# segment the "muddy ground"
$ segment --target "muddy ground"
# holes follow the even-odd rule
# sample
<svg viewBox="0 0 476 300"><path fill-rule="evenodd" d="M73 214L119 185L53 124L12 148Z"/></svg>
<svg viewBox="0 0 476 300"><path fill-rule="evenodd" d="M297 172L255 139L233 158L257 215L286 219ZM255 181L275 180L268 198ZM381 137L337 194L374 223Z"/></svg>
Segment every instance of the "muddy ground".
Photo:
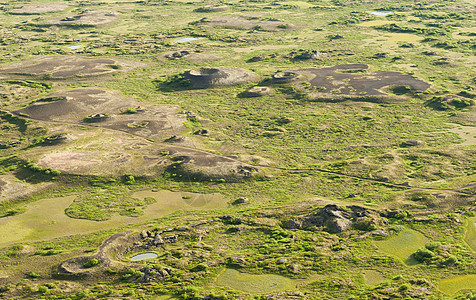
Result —
<svg viewBox="0 0 476 300"><path fill-rule="evenodd" d="M273 21L261 18L256 16L232 15L227 15L225 16L220 16L207 18L203 21L205 25L227 28L247 30L253 29L258 30L275 32L282 31L292 31L300 29L305 25L295 23L291 23L279 21Z"/></svg>
<svg viewBox="0 0 476 300"><path fill-rule="evenodd" d="M134 99L122 96L120 92L113 90L109 90L94 88L86 88L63 91L50 94L36 100L34 103L23 109L16 111L16 113L26 115L35 120L49 121L72 124L81 124L88 123L92 125L130 133L135 135L162 140L184 130L183 122L186 120L187 116L178 112L178 107L171 105L150 105L142 106ZM93 119L88 122L87 117L96 114L103 114L106 118L101 118L96 121Z"/></svg>
<svg viewBox="0 0 476 300"><path fill-rule="evenodd" d="M409 90L414 91L424 91L430 88L430 84L409 75L400 72L386 71L368 72L368 65L364 64L345 64L322 68L309 68L290 71L302 76L297 77L294 81L307 81L317 90L316 97L329 95L333 97L338 96L380 96L389 95L383 89L392 86L408 86Z"/></svg>
<svg viewBox="0 0 476 300"><path fill-rule="evenodd" d="M80 14L68 16L50 20L39 24L43 26L53 26L80 27L92 27L106 25L111 23L115 21L119 18L119 14L117 12L109 11L91 11L87 10Z"/></svg>
<svg viewBox="0 0 476 300"><path fill-rule="evenodd" d="M15 177L11 175L2 175L0 178L0 202L7 200L10 200L28 196L34 193L42 190L52 185L52 183L30 184L21 181Z"/></svg>
<svg viewBox="0 0 476 300"><path fill-rule="evenodd" d="M38 57L7 64L2 66L0 70L0 74L9 75L25 75L30 77L48 79L62 79L74 77L95 76L110 74L116 72L116 61L108 58L87 58L75 56L46 56L44 57Z"/></svg>
<svg viewBox="0 0 476 300"><path fill-rule="evenodd" d="M63 11L69 7L69 4L62 2L49 2L44 3L22 3L15 5L15 8L8 12L11 14L19 14L28 15L41 14L58 12Z"/></svg>

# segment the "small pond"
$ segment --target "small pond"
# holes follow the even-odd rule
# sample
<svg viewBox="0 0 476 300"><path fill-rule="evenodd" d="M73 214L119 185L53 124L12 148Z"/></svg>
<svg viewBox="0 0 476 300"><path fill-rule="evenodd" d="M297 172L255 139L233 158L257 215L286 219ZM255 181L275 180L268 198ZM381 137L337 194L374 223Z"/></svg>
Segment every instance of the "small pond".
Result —
<svg viewBox="0 0 476 300"><path fill-rule="evenodd" d="M222 286L250 293L270 293L272 292L295 288L295 284L292 279L280 275L268 274L257 275L253 274L243 273L233 269L227 269L217 277L216 284Z"/></svg>
<svg viewBox="0 0 476 300"><path fill-rule="evenodd" d="M373 11L369 13L377 16L385 16L391 14L391 12L383 12Z"/></svg>
<svg viewBox="0 0 476 300"><path fill-rule="evenodd" d="M419 232L414 230L406 229L397 235L386 240L378 241L376 243L377 247L384 252L399 258L407 264L412 265L417 263L411 256L415 251L422 247L424 247L428 240L424 235Z"/></svg>
<svg viewBox="0 0 476 300"><path fill-rule="evenodd" d="M82 45L74 45L70 46L68 46L66 47L73 50L78 49L82 47Z"/></svg>
<svg viewBox="0 0 476 300"><path fill-rule="evenodd" d="M465 240L470 247L471 247L474 252L476 252L476 217L472 217L467 220L466 231Z"/></svg>
<svg viewBox="0 0 476 300"><path fill-rule="evenodd" d="M465 275L441 280L439 283L439 289L443 292L447 294L452 295L456 293L461 290L470 289L476 289L476 275L472 274L473 275Z"/></svg>
<svg viewBox="0 0 476 300"><path fill-rule="evenodd" d="M181 38L175 41L174 43L183 43L195 40L197 40L197 38L191 37L183 37L185 38Z"/></svg>
<svg viewBox="0 0 476 300"><path fill-rule="evenodd" d="M139 261L143 260L156 258L158 255L158 254L151 252L146 252L148 253L144 253L138 254L136 255L131 258L131 261Z"/></svg>

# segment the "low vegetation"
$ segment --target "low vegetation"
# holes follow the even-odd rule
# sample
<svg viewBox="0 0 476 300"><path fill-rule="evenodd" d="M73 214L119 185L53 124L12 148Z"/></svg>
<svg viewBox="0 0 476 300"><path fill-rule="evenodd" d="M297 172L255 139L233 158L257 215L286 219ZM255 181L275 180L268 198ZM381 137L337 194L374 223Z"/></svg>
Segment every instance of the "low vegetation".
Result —
<svg viewBox="0 0 476 300"><path fill-rule="evenodd" d="M476 160L476 138L474 56L476 49L474 27L476 11L470 0L432 1L355 2L339 0L271 1L234 1L211 4L205 1L80 1L36 0L28 2L4 1L0 6L0 209L0 298L10 299L424 299L474 299ZM154 257L132 262L134 255L152 252Z"/></svg>

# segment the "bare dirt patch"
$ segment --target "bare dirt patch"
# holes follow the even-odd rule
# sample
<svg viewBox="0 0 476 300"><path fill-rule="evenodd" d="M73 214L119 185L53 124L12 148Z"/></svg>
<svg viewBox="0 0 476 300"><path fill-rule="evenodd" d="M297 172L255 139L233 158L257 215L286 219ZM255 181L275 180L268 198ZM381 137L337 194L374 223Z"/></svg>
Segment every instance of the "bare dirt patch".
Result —
<svg viewBox="0 0 476 300"><path fill-rule="evenodd" d="M229 182L234 182L249 179L259 174L259 169L255 167L240 161L234 158L217 155L204 151L189 149L182 147L166 147L167 151L174 153L174 157L172 157L173 164L168 167L169 171L181 179L187 181L218 180L222 179Z"/></svg>
<svg viewBox="0 0 476 300"><path fill-rule="evenodd" d="M116 63L114 60L105 58L88 58L69 56L48 56L29 59L5 65L0 70L0 74L24 75L36 77L45 77L51 79L60 79L69 78L75 76L81 77L88 76L96 76L109 74L117 71L111 67Z"/></svg>
<svg viewBox="0 0 476 300"><path fill-rule="evenodd" d="M72 27L91 27L105 25L111 23L115 21L119 18L119 14L115 12L109 11L89 11L87 10L80 14L54 19L40 24L43 25L50 25Z"/></svg>
<svg viewBox="0 0 476 300"><path fill-rule="evenodd" d="M44 188L50 185L50 183L45 183L33 185L26 183L20 181L11 175L4 175L0 177L0 202L21 197L27 196Z"/></svg>
<svg viewBox="0 0 476 300"><path fill-rule="evenodd" d="M32 3L20 4L13 9L8 13L13 14L17 14L28 15L41 14L57 12L63 11L69 7L68 3L58 2L45 2L41 3Z"/></svg>
<svg viewBox="0 0 476 300"><path fill-rule="evenodd" d="M219 57L213 54L196 51L187 49L182 49L184 50L180 50L172 52L166 53L164 56L165 58L173 60L183 59L192 62L205 62L214 61L220 59Z"/></svg>
<svg viewBox="0 0 476 300"><path fill-rule="evenodd" d="M224 11L228 9L228 6L226 5L207 5L196 9L195 11L198 12L217 12Z"/></svg>
<svg viewBox="0 0 476 300"><path fill-rule="evenodd" d="M251 29L258 30L275 32L282 31L292 31L297 30L303 27L303 24L292 23L262 19L258 17L254 16L241 16L227 15L225 16L221 16L206 18L203 22L210 26L215 26L234 29L251 30Z"/></svg>
<svg viewBox="0 0 476 300"><path fill-rule="evenodd" d="M224 67L220 67L218 68L203 68L189 71L184 74L185 78L189 79L192 88L205 88L223 86L230 86L243 84L248 82L258 80L258 75L250 71L243 69L239 69Z"/></svg>
<svg viewBox="0 0 476 300"><path fill-rule="evenodd" d="M119 92L112 90L107 90L92 88L86 89L77 89L53 93L39 99L29 106L15 112L24 114L35 120L49 121L78 124L82 124L86 123L87 117L92 115L100 114L108 117L94 123L95 126L103 127L126 132L136 135L161 140L185 129L183 123L186 119L186 115L178 113L176 106L168 105L153 105L141 106L132 98L123 97ZM59 99L56 101L48 102L43 99Z"/></svg>
<svg viewBox="0 0 476 300"><path fill-rule="evenodd" d="M105 176L118 176L128 173L138 176L155 176L164 172L168 172L179 179L188 181L215 180L238 181L248 179L260 174L258 169L235 158L222 156L205 151L197 149L201 145L191 138L189 139L196 144L190 146L190 142L168 144L159 139L155 142L145 138L133 133L129 133L97 126L66 124L58 123L49 123L50 134L68 133L68 139L61 143L36 147L26 151L20 156L24 159L37 162L42 167L58 170L63 173Z"/></svg>
<svg viewBox="0 0 476 300"><path fill-rule="evenodd" d="M448 131L457 134L464 140L460 145L476 145L476 127L472 126L464 126L457 124L451 123L450 125L456 126Z"/></svg>
<svg viewBox="0 0 476 300"><path fill-rule="evenodd" d="M33 150L24 155L31 160L36 160L39 165L43 167L59 170L64 173L74 174L78 174L118 176L127 173L131 173L135 175L156 175L158 171L156 167L160 161L160 157L154 148L151 142L147 143L142 138L129 136L115 132L104 132L101 130L83 130L82 134L74 132L74 141L60 145L44 147ZM99 139L94 141L90 139Z"/></svg>
<svg viewBox="0 0 476 300"><path fill-rule="evenodd" d="M345 64L322 68L309 68L289 71L281 73L288 73L294 76L288 76L290 80L281 80L284 82L296 81L297 82L308 81L316 91L312 95L318 98L321 97L327 98L344 97L356 97L381 96L389 95L382 89L394 86L403 86L408 87L408 91L426 91L431 85L412 76L399 72L387 71L367 72L368 66L364 64Z"/></svg>

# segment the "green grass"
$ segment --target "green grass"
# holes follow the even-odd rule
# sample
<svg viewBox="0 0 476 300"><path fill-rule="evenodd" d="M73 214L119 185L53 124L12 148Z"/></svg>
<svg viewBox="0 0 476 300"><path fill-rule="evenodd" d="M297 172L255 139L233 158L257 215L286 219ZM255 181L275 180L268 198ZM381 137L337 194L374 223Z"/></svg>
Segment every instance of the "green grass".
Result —
<svg viewBox="0 0 476 300"><path fill-rule="evenodd" d="M466 231L465 240L475 253L476 251L476 217L473 217L466 220Z"/></svg>
<svg viewBox="0 0 476 300"><path fill-rule="evenodd" d="M476 289L476 275L462 275L464 276L459 276L451 278L441 280L439 283L438 288L445 293L449 295L453 295L462 290L467 290Z"/></svg>
<svg viewBox="0 0 476 300"><path fill-rule="evenodd" d="M377 241L376 244L378 248L386 253L397 257L407 264L413 264L417 263L410 257L414 252L425 245L429 240L422 234L414 230L407 229L401 232L397 236L381 241Z"/></svg>
<svg viewBox="0 0 476 300"><path fill-rule="evenodd" d="M216 280L216 284L222 286L242 291L248 293L255 294L268 293L290 289L294 289L295 285L292 280L282 276L269 274L262 274L258 275L243 273L233 269L225 269L225 271L218 276Z"/></svg>
<svg viewBox="0 0 476 300"><path fill-rule="evenodd" d="M432 292L429 298L446 297L417 280L424 278L448 295L465 294L464 288L475 288L473 273L475 244L474 217L467 219L466 227L458 222L465 207L458 208L459 203L469 203L471 196L441 199L433 195L421 200L411 197L418 187L435 188L428 194L437 194L439 188L453 189L474 184L475 145L458 145L462 140L446 123L475 126L474 109L469 99L476 86L474 73L468 71L474 64L475 43L473 38L458 39L457 32L467 32L474 22L474 9L470 1L396 2L361 2L337 0L309 1L230 1L228 11L209 13L196 12L204 3L199 1L104 1L88 6L72 6L64 12L36 16L0 14L2 41L0 48L2 64L40 56L60 54L103 57L117 59L117 73L109 78L74 78L59 82L47 78L8 78L0 80L2 110L14 111L35 100L47 98L47 94L72 88L91 87L111 88L145 103L177 104L177 111L191 111L210 121L187 120L184 135L199 142L196 147L224 155L234 155L251 164L269 163L270 167L260 166L267 179L240 183L178 182L169 177L141 178L137 176L122 178L129 184L109 182L109 178L78 176L62 173L54 182L51 176L28 170L14 156L38 145L42 137L64 130L64 126L28 121L3 112L0 117L0 143L19 141L21 145L0 150L0 173L15 176L32 184L52 182L51 191L1 203L0 232L5 233L0 242L1 275L8 273L11 282L24 284L22 298L38 298L40 292L51 298L77 297L153 298L155 294L173 294L185 299L209 297L236 299L252 294L267 294L294 288L298 282L300 290L320 299L408 298L411 291L423 286ZM254 98L236 97L256 84L225 88L193 90L171 84L165 88L159 84L190 69L222 66L248 69L258 73L266 86L271 75L284 70L330 66L347 63L366 63L373 71L395 71L411 74L432 84L429 92L409 93L404 89L393 88L393 94L409 96L404 102L389 104L348 101L339 103L309 102L305 94L290 86L274 86L274 95ZM157 261L174 269L174 274L151 286L138 283L118 283L115 276L101 278L100 286L94 279L77 280L72 291L66 291L61 284L51 287L51 268L67 258L82 255L119 230L161 229L216 219L224 214L243 220L241 225L224 224L217 220L161 249ZM301 214L314 212L319 208L306 206L316 199L324 199L343 205L358 204L376 209L395 208L411 203L421 208L407 208L417 215L433 208L436 212L426 224L413 223L410 216L402 220L388 219L389 225L378 225L387 232L402 224L412 228L378 241L357 230L341 235L332 235L315 228L308 230L284 230L278 225ZM260 15L257 20L278 19L285 23L302 23L302 30L272 32L211 27L201 19L230 15ZM77 13L85 9L122 11L119 22L96 28L64 28L56 30L34 24ZM413 267L401 263L428 241L442 243L432 259ZM217 55L218 61L168 60L163 53L184 49ZM296 60L295 56L304 50L318 50L324 54L320 60ZM238 254L246 258L241 271L223 268ZM240 197L249 197L250 203L236 207L227 204ZM173 44L184 35L200 38L188 44ZM210 130L209 137L196 137L192 133L198 127ZM32 270L42 275L33 282L24 279ZM420 140L422 145L413 147L403 145L406 140ZM385 17L372 16L369 11L392 11ZM388 52L390 57L381 59L372 58L376 52ZM264 62L246 62L256 55L265 56ZM218 267L195 268L203 264L218 261ZM462 101L446 100L450 94L460 94ZM46 148L35 148L34 162ZM2 5L6 11L17 5L11 1ZM278 121L285 117L294 118L293 122L282 124ZM82 48L73 51L65 47L80 43ZM288 267L292 263L301 267L296 274ZM411 188L391 185L409 181ZM276 264L281 257L287 257L289 264ZM446 258L455 258L458 263L446 264ZM329 39L338 32L344 39ZM204 248L195 246L202 236ZM72 136L88 134L73 130ZM447 64L441 63L440 58L448 58ZM30 245L37 248L28 254Z"/></svg>

